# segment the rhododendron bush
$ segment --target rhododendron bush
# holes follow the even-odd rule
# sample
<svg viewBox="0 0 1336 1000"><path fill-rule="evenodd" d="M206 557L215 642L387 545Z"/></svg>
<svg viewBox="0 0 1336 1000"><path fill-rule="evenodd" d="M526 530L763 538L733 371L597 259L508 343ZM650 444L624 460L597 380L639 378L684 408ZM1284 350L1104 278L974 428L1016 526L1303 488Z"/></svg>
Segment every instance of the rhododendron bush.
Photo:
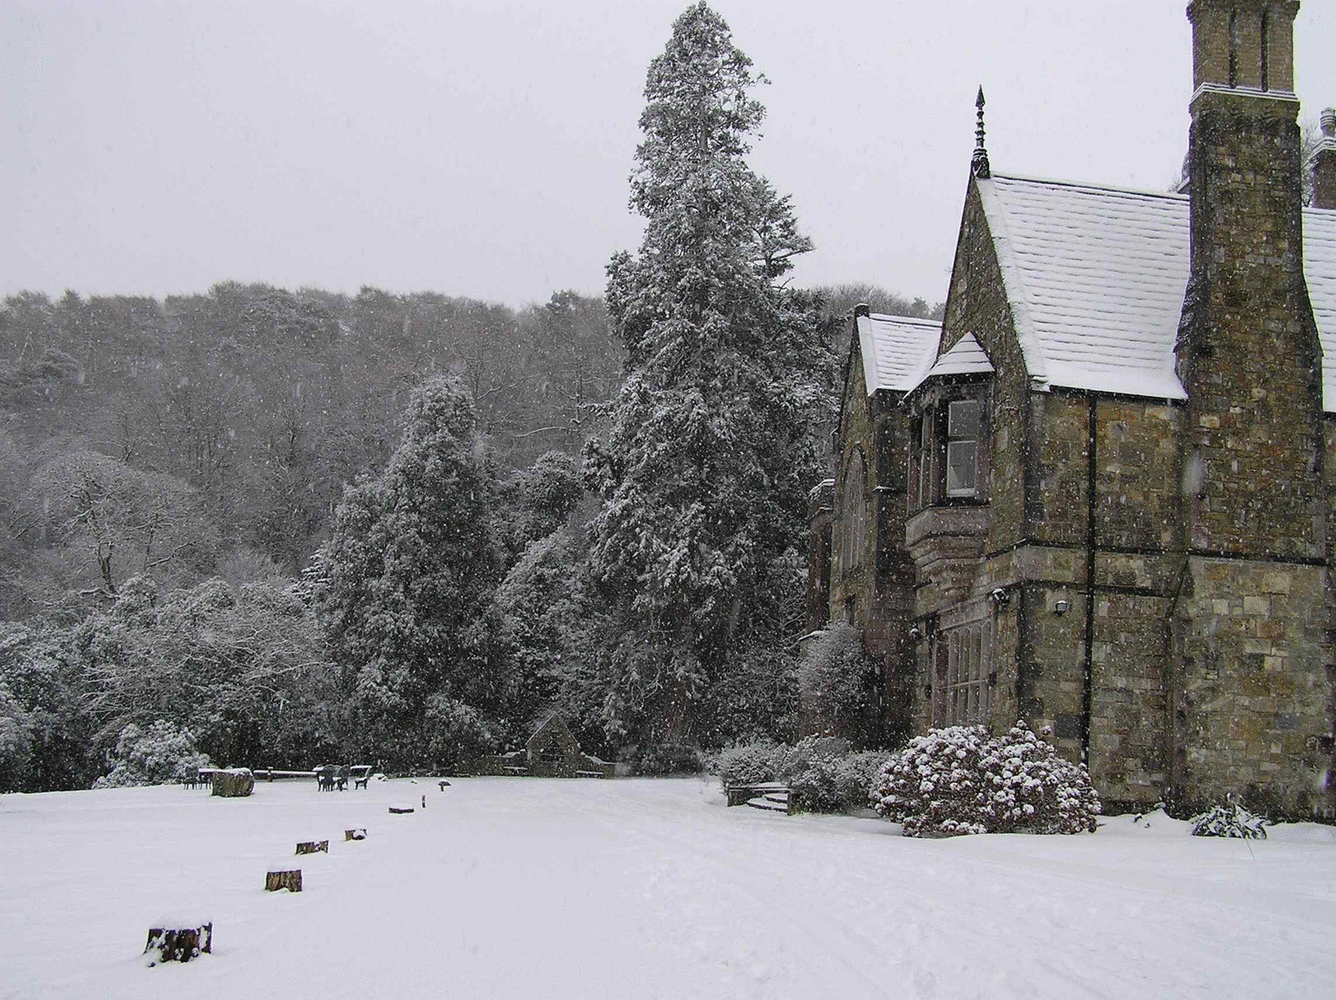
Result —
<svg viewBox="0 0 1336 1000"><path fill-rule="evenodd" d="M902 823L905 835L1018 832L1035 833L1092 833L1101 807L1085 767L1068 761L1021 723L1002 736L994 738L979 726L959 726L933 730L910 741L906 748L891 758L874 781L870 794L872 806L884 817Z"/></svg>

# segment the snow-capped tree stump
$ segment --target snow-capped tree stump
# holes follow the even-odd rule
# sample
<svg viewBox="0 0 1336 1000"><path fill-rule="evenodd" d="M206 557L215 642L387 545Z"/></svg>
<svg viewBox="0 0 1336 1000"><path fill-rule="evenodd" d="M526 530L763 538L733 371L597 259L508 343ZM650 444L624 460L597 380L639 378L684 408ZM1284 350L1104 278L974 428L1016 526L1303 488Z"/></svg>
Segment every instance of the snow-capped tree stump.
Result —
<svg viewBox="0 0 1336 1000"><path fill-rule="evenodd" d="M292 892L302 892L302 873L300 869L295 870L273 871L266 872L265 891L277 891L286 889Z"/></svg>
<svg viewBox="0 0 1336 1000"><path fill-rule="evenodd" d="M409 814L414 812L414 807L398 806L389 806L388 808L390 814Z"/></svg>
<svg viewBox="0 0 1336 1000"><path fill-rule="evenodd" d="M150 967L162 962L173 961L186 962L202 953L211 953L212 923L208 922L196 927L182 928L150 928L144 954L156 953L147 961Z"/></svg>
<svg viewBox="0 0 1336 1000"><path fill-rule="evenodd" d="M328 853L329 840L323 840L316 842L299 842L296 846L296 855L302 855L313 854L319 852Z"/></svg>
<svg viewBox="0 0 1336 1000"><path fill-rule="evenodd" d="M345 830L345 841L358 841L366 839L366 832L365 828L354 828Z"/></svg>
<svg viewBox="0 0 1336 1000"><path fill-rule="evenodd" d="M243 797L251 795L254 785L254 778L249 769L239 768L238 769L216 770L212 773L212 782L211 795L225 797Z"/></svg>

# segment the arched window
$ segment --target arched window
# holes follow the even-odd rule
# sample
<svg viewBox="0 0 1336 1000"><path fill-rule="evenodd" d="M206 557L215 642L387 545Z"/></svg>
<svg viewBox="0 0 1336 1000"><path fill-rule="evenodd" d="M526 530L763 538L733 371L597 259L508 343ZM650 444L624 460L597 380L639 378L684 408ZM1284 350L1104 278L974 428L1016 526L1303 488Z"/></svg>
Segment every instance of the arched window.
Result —
<svg viewBox="0 0 1336 1000"><path fill-rule="evenodd" d="M847 466L842 499L841 524L841 568L846 571L854 569L862 564L867 543L869 522L866 483L866 469L861 452L855 451Z"/></svg>

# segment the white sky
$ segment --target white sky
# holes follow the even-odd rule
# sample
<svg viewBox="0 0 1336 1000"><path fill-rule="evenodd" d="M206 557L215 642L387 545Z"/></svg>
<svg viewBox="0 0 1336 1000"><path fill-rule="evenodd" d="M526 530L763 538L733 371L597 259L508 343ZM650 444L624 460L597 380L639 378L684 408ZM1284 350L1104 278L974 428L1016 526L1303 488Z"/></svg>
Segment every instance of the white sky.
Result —
<svg viewBox="0 0 1336 1000"><path fill-rule="evenodd" d="M601 294L609 255L638 245L640 224L625 207L646 69L686 0L607 3L289 2L0 2L0 295L23 289L159 294L202 291L223 278L351 291L366 283L395 291L431 290L523 305L563 288ZM1191 33L1181 0L1127 3L788 3L715 0L739 46L774 83L758 92L770 112L752 163L794 200L802 226L818 246L798 267L800 285L868 281L933 301L944 298L973 141L975 92L981 82L987 94L988 146L994 170L1164 190L1175 179L1187 142ZM1296 24L1296 84L1307 120L1336 102L1336 2L1305 0Z"/></svg>

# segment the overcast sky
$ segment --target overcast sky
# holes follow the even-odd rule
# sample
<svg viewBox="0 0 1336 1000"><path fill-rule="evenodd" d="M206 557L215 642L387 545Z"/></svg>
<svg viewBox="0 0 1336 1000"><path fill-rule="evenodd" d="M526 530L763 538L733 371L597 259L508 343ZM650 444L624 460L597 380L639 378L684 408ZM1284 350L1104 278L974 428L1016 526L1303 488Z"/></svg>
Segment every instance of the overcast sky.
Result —
<svg viewBox="0 0 1336 1000"><path fill-rule="evenodd" d="M431 290L521 305L566 288L601 294L609 255L638 245L640 224L625 207L647 64L663 47L683 0L604 3L301 2L0 2L0 291L167 294L203 290L224 278L355 292L364 283L395 291ZM773 82L758 92L770 113L751 162L795 202L800 222L818 248L799 264L801 285L867 281L934 302L944 297L972 149L976 87L987 91L988 144L993 170L1163 190L1175 179L1186 145L1191 74L1186 0L1129 3L787 3L716 0L737 44ZM1336 2L1305 0L1296 25L1296 84L1307 120L1336 102Z"/></svg>

